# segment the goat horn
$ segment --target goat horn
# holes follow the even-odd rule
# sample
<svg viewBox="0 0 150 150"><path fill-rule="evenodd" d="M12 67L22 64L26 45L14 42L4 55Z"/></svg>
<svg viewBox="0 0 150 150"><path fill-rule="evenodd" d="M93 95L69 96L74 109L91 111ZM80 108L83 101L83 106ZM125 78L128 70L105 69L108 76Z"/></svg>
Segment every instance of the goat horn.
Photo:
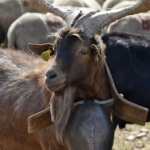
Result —
<svg viewBox="0 0 150 150"><path fill-rule="evenodd" d="M80 17L82 13L82 11L78 10L79 9L73 11L69 10L64 10L66 9L59 8L55 6L54 6L45 0L25 0L30 6L41 11L45 12L49 12L54 14L60 17L66 21L69 26L73 23L73 21L76 17Z"/></svg>
<svg viewBox="0 0 150 150"><path fill-rule="evenodd" d="M129 7L114 10L104 11L95 11L95 13L90 13L83 16L75 23L74 27L83 27L84 29L84 34L85 32L88 37L93 37L94 34L99 34L101 33L101 29L106 26L115 21L118 19L119 19L128 15L131 15L142 12L146 12L150 10L150 0L140 0L140 1L133 5Z"/></svg>

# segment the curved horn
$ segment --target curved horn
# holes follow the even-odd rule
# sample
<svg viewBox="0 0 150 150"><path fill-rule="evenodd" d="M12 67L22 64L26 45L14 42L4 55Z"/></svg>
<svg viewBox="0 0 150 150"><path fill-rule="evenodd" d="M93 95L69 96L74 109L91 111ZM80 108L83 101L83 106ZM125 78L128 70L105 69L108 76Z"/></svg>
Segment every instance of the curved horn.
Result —
<svg viewBox="0 0 150 150"><path fill-rule="evenodd" d="M69 26L72 24L73 24L74 19L77 20L76 18L79 18L81 16L82 12L83 11L78 10L70 11L72 10L67 10L54 6L45 0L25 0L30 6L41 11L45 12L49 12L54 14L60 17L66 21Z"/></svg>
<svg viewBox="0 0 150 150"><path fill-rule="evenodd" d="M101 29L111 23L119 19L128 15L131 15L142 12L146 12L150 10L150 0L140 0L140 1L133 5L129 7L114 10L106 11L95 11L95 13L90 13L81 17L75 24L74 27L83 27L84 29L85 34L89 37L93 37L94 34L99 34L101 33Z"/></svg>

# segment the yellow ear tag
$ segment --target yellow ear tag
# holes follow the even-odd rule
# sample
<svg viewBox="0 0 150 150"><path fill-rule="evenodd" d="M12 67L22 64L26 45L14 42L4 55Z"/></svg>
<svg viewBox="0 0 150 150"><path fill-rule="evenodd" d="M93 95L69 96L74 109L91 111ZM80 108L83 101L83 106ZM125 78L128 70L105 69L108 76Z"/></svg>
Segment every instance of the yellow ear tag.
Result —
<svg viewBox="0 0 150 150"><path fill-rule="evenodd" d="M97 62L98 61L100 56L97 54L96 57Z"/></svg>
<svg viewBox="0 0 150 150"><path fill-rule="evenodd" d="M47 51L42 52L42 54L40 56L41 59L47 62L50 58L50 54L52 53L52 50L48 49Z"/></svg>

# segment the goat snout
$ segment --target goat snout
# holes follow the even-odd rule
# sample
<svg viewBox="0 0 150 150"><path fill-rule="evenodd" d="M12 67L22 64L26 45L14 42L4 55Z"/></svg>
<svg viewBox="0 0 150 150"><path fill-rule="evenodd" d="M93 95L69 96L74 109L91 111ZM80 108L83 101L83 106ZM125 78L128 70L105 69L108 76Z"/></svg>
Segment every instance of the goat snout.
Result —
<svg viewBox="0 0 150 150"><path fill-rule="evenodd" d="M57 69L52 68L48 70L45 75L45 84L49 90L53 92L53 91L57 91L61 89L65 86L66 79L66 75L61 71Z"/></svg>
<svg viewBox="0 0 150 150"><path fill-rule="evenodd" d="M52 79L56 77L57 75L55 71L53 70L49 71L46 73L46 78L48 79Z"/></svg>

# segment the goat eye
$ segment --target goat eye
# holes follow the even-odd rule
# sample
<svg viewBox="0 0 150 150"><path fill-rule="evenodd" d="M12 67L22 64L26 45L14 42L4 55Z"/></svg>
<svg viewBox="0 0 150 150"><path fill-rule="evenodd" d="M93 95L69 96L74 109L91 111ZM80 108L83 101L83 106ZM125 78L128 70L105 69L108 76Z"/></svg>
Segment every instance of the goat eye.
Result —
<svg viewBox="0 0 150 150"><path fill-rule="evenodd" d="M83 50L80 52L84 55L87 55L88 53L88 51L87 50Z"/></svg>

